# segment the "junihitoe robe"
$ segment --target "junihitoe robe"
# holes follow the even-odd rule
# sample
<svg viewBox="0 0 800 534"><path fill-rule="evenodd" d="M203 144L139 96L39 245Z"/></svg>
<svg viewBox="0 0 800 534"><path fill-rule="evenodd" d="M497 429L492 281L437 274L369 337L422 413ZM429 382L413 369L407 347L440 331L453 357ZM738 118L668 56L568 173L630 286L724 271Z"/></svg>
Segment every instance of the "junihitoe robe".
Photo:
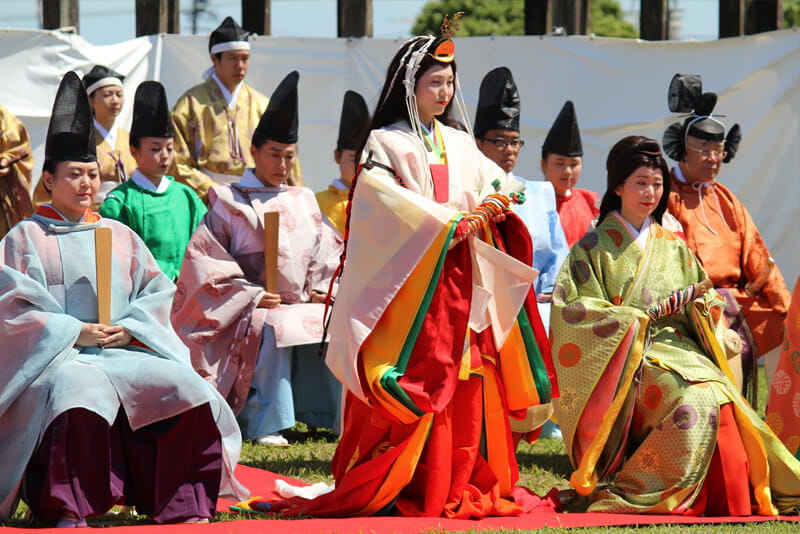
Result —
<svg viewBox="0 0 800 534"><path fill-rule="evenodd" d="M783 514L800 505L800 464L747 403L734 385L719 340L723 331L721 299L712 291L686 305L686 313L675 313L651 322L645 310L673 293L706 278L705 272L682 240L652 221L637 240L620 215L611 213L573 247L557 279L551 314L552 348L561 395L555 406L574 471L569 482L579 493L590 496L590 510L619 513L757 515Z"/></svg>
<svg viewBox="0 0 800 534"><path fill-rule="evenodd" d="M548 403L554 391L548 373L549 349L531 285L536 273L526 264L532 256L530 234L518 217L508 212L505 223L486 225L486 239L470 238L457 244L452 240L461 216L455 207L470 209L496 188L520 187L519 182L506 183L504 173L478 151L470 136L449 128L441 127L450 167L449 202L436 203L424 151L406 124L399 124L372 132L364 153L384 165L397 164L408 176L368 165L359 175L352 206L347 255L330 325L332 334L326 362L347 389L342 436L332 464L336 490L312 500L296 498L278 503L256 501L248 504L256 509L317 516L362 516L388 512L400 515L469 518L522 513L512 496L519 475L509 425L509 413L521 419L529 406Z"/></svg>

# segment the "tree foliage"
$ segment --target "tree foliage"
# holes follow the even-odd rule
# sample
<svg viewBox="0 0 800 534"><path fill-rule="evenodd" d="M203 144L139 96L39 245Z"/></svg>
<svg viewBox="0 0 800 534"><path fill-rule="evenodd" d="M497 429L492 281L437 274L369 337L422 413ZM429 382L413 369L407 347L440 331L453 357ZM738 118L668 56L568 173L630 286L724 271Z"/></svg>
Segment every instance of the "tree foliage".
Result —
<svg viewBox="0 0 800 534"><path fill-rule="evenodd" d="M623 11L618 2L614 0L592 0L591 9L591 32L598 36L637 38L639 35L637 29L630 23L624 20L623 15Z"/></svg>
<svg viewBox="0 0 800 534"><path fill-rule="evenodd" d="M800 0L783 0L783 12L784 28L790 28L794 26L800 26Z"/></svg>
<svg viewBox="0 0 800 534"><path fill-rule="evenodd" d="M451 15L462 10L465 14L460 21L461 27L456 36L503 35L524 35L524 0L437 0L427 2L412 29L412 35L438 35L444 13Z"/></svg>
<svg viewBox="0 0 800 534"><path fill-rule="evenodd" d="M499 35L524 35L524 0L434 0L425 4L412 29L412 34L417 35L431 34L438 35L444 13L452 14L459 11L465 12L457 36ZM593 0L591 6L591 32L599 36L624 37L638 37L638 33L633 25L623 20L623 11L617 0Z"/></svg>

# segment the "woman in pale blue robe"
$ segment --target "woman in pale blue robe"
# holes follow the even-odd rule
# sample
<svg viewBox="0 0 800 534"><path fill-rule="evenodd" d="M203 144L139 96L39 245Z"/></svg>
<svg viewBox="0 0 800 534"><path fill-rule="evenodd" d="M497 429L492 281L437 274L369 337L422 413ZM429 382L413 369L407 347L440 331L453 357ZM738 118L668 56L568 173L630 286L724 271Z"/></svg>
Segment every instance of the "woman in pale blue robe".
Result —
<svg viewBox="0 0 800 534"><path fill-rule="evenodd" d="M224 400L190 367L188 351L170 327L169 313L174 286L160 270L143 242L125 226L110 220L75 223L48 217L45 209L17 225L0 243L0 344L3 354L0 376L0 497L2 516L7 516L27 464L51 422L72 408L84 408L102 417L111 426L122 409L133 431L208 403L224 444L223 493L236 493L231 474L239 453L241 439L234 417ZM112 274L112 324L121 325L141 345L113 348L76 346L82 324L98 322L94 257L94 227L111 227L113 235Z"/></svg>
<svg viewBox="0 0 800 534"><path fill-rule="evenodd" d="M59 87L47 138L43 183L53 202L41 206L31 219L20 222L0 242L0 450L0 518L9 517L20 492L36 517L64 526L85 526L85 517L104 513L113 504L134 505L157 522L202 521L213 516L217 494L236 496L247 492L232 477L242 441L233 414L218 393L190 367L188 351L170 326L169 315L174 287L138 236L119 222L103 219L89 209L100 186L87 99L77 75L69 71ZM94 229L101 227L111 229L111 273L110 322L99 323Z"/></svg>

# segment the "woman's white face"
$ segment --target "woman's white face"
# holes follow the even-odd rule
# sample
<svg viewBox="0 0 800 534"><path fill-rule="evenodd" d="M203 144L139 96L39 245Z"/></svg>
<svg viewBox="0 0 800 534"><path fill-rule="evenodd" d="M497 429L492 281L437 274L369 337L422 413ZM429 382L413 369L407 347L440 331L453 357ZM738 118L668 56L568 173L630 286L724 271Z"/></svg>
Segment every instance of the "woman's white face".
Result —
<svg viewBox="0 0 800 534"><path fill-rule="evenodd" d="M102 122L108 119L113 120L120 114L124 101L124 95L122 87L115 85L110 85L99 88L92 93L89 98L91 106L98 120Z"/></svg>
<svg viewBox="0 0 800 534"><path fill-rule="evenodd" d="M45 184L51 193L53 207L60 213L72 221L78 221L93 204L100 182L97 162L82 162L66 161L57 163L55 175L44 171L42 178Z"/></svg>
<svg viewBox="0 0 800 534"><path fill-rule="evenodd" d="M442 114L453 97L455 88L455 79L451 65L443 65L439 63L434 63L418 78L415 93L420 121L429 126L434 117Z"/></svg>
<svg viewBox="0 0 800 534"><path fill-rule="evenodd" d="M642 224L646 218L652 214L658 205L663 193L663 175L660 169L644 166L640 166L627 178L624 183L615 189L621 200L621 206L620 213L630 222L638 226Z"/></svg>

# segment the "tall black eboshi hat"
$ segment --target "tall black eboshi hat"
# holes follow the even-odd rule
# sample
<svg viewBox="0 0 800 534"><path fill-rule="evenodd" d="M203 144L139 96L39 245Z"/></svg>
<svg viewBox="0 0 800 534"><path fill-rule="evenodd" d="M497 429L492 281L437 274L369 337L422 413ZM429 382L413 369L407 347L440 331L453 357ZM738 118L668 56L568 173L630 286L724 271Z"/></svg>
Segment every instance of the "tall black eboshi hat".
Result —
<svg viewBox="0 0 800 534"><path fill-rule="evenodd" d="M300 74L294 70L282 80L271 95L267 109L261 117L258 125L253 135L253 144L258 140L272 140L282 143L290 144L298 142L298 97L297 86Z"/></svg>
<svg viewBox="0 0 800 534"><path fill-rule="evenodd" d="M165 91L163 85L156 81L145 81L140 84L135 93L132 124L130 132L130 140L139 139L145 137L152 137L167 138L174 137L174 133Z"/></svg>
<svg viewBox="0 0 800 534"><path fill-rule="evenodd" d="M344 96L340 118L337 142L337 150L357 150L361 145L369 130L370 122L370 114L366 103L363 97L358 93L349 89Z"/></svg>
<svg viewBox="0 0 800 534"><path fill-rule="evenodd" d="M75 72L69 71L63 76L57 91L53 106L45 144L45 160L54 162L65 161L93 162L97 161L96 146L94 136L93 117L87 94L81 80Z"/></svg>
<svg viewBox="0 0 800 534"><path fill-rule="evenodd" d="M582 145L579 127L573 103L572 101L568 100L564 104L548 133L546 138L542 146L542 158L551 153L571 157L579 157L583 155Z"/></svg>
<svg viewBox="0 0 800 534"><path fill-rule="evenodd" d="M481 138L487 131L498 129L519 132L520 112L521 107L519 93L511 72L507 67L498 67L486 74L481 83L475 120L473 129L476 137Z"/></svg>

